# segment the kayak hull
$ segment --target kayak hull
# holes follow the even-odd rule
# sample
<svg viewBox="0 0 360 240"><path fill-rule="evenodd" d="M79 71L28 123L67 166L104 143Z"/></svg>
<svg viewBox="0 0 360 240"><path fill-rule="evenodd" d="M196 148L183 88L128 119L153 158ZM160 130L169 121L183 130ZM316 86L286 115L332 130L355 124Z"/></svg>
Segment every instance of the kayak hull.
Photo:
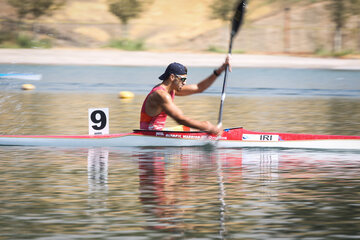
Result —
<svg viewBox="0 0 360 240"><path fill-rule="evenodd" d="M321 149L331 149L360 150L360 136L319 135L305 134L278 133L258 132L249 131L242 128L233 128L231 129L225 129L221 137L211 136L204 132L163 131L136 130L132 133L119 134L99 135L91 136L87 135L69 136L53 136L31 135L0 135L0 145L7 146L59 146L82 147L177 147L203 146L209 144L214 145L220 148L243 148L248 147L271 148L298 148Z"/></svg>

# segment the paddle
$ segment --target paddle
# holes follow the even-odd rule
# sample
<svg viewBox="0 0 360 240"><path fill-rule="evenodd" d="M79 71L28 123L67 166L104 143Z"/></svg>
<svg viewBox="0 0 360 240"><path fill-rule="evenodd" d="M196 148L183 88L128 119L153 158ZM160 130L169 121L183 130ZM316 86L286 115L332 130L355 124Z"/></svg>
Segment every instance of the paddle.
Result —
<svg viewBox="0 0 360 240"><path fill-rule="evenodd" d="M240 1L236 9L234 16L232 20L232 28L230 38L229 49L228 54L230 55L232 51L232 47L233 39L237 33L242 23L243 17L245 13L246 4L246 0L240 0ZM221 127L222 124L223 106L225 99L226 80L227 80L228 67L226 67L225 72L222 90L220 107L218 121L218 127Z"/></svg>

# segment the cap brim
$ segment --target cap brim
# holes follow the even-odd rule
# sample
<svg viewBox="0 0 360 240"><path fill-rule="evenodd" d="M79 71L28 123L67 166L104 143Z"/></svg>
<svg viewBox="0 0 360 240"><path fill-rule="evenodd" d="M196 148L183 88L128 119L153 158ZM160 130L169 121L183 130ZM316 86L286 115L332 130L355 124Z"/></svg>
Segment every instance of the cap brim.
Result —
<svg viewBox="0 0 360 240"><path fill-rule="evenodd" d="M165 73L160 76L159 77L160 80L166 80L167 76L167 74Z"/></svg>

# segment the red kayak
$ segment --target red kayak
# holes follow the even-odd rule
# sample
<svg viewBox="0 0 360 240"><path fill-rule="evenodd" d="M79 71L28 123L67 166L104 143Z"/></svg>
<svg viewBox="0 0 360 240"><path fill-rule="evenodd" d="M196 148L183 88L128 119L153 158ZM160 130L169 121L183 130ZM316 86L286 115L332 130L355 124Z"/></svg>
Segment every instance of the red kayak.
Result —
<svg viewBox="0 0 360 240"><path fill-rule="evenodd" d="M360 150L360 136L323 135L305 134L282 133L260 132L249 131L240 127L225 129L220 137L208 135L206 132L198 131L167 131L145 130L135 130L131 133L100 135L75 135L71 136L67 135L48 136L40 135L0 135L0 145L11 146L59 146L82 147L150 147L154 146L167 147L201 146L211 144L221 148L241 148L245 147L276 148L298 148L321 149L331 149Z"/></svg>

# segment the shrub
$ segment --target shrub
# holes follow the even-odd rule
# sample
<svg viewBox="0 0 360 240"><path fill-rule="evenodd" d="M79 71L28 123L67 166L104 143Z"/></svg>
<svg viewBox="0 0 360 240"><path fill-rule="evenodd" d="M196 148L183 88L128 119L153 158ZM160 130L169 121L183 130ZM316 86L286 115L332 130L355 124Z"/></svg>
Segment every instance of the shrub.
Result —
<svg viewBox="0 0 360 240"><path fill-rule="evenodd" d="M223 49L219 47L213 46L209 46L209 49L208 47L207 51L217 53L228 53L228 50ZM242 50L238 50L234 49L233 51L232 49L232 53L237 54L242 54L246 52Z"/></svg>
<svg viewBox="0 0 360 240"><path fill-rule="evenodd" d="M145 50L145 45L143 41L141 40L120 39L113 39L115 40L111 40L107 47L115 48L130 51L136 51Z"/></svg>
<svg viewBox="0 0 360 240"><path fill-rule="evenodd" d="M23 34L19 34L16 39L16 44L21 48L32 48L33 44L32 39L30 36Z"/></svg>
<svg viewBox="0 0 360 240"><path fill-rule="evenodd" d="M226 52L225 50L220 48L216 46L211 45L211 46L208 47L207 51L217 53L226 53Z"/></svg>
<svg viewBox="0 0 360 240"><path fill-rule="evenodd" d="M316 49L314 52L314 54L322 57L342 57L347 55L354 54L354 51L352 50L343 50L338 52L328 51L321 47L321 48Z"/></svg>

